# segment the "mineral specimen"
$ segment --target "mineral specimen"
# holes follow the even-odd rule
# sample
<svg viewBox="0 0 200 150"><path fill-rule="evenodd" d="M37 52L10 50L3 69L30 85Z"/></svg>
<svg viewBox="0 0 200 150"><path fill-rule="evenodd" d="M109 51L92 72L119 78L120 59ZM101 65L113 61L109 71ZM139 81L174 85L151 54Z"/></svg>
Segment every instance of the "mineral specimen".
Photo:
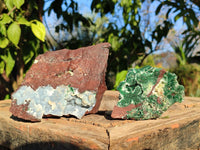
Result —
<svg viewBox="0 0 200 150"><path fill-rule="evenodd" d="M118 89L120 93L119 98L120 99L117 104L117 106L115 106L111 115L112 118L131 119L137 120L141 120L157 118L173 104L176 102L182 102L184 95L184 87L177 82L177 77L174 73L167 72L161 69L152 67L151 66L147 66L140 69L130 69L126 75L126 79L119 84Z"/></svg>
<svg viewBox="0 0 200 150"><path fill-rule="evenodd" d="M82 118L85 114L97 112L104 92L107 88L105 82L105 74L106 70L110 44L108 43L103 43L95 46L91 46L74 50L69 50L65 49L46 53L38 56L35 60L33 65L27 73L24 80L18 90L12 94L12 101L11 105L10 110L14 116L27 120L34 121L40 121L43 116L47 116L51 115L55 116L72 115L76 116L78 118Z"/></svg>

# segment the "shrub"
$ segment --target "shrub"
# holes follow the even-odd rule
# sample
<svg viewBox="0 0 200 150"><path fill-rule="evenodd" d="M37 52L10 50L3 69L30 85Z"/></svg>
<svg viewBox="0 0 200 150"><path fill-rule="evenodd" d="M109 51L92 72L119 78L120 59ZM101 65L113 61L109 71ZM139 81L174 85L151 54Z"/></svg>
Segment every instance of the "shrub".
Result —
<svg viewBox="0 0 200 150"><path fill-rule="evenodd" d="M200 97L200 66L197 64L186 64L184 65L180 65L179 67L170 69L170 73L171 72L175 73L178 77L178 80L180 84L184 85L185 89L185 95L187 96Z"/></svg>

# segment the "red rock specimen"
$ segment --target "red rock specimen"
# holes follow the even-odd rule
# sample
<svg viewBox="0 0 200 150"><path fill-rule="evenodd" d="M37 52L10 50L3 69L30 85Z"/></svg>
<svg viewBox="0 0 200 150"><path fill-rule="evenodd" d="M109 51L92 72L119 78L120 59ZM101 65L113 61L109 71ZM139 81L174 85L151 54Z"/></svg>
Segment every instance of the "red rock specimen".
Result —
<svg viewBox="0 0 200 150"><path fill-rule="evenodd" d="M110 44L108 43L103 43L97 45L76 49L78 50L69 50L65 49L56 51L48 52L37 57L29 71L28 71L22 84L16 92L12 94L12 102L10 110L14 116L27 120L35 121L39 121L45 115L50 115L61 116L70 114L80 118L85 114L97 112L104 92L107 89L105 81L105 74L106 70Z"/></svg>

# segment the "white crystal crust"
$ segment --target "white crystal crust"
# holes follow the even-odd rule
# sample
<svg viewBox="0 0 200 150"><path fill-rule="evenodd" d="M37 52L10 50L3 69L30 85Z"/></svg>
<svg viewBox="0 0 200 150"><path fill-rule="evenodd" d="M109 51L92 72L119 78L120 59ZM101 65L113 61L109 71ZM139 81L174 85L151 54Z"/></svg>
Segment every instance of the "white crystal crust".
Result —
<svg viewBox="0 0 200 150"><path fill-rule="evenodd" d="M64 85L57 86L55 89L52 86L48 85L46 86L42 86L35 90L34 90L29 86L22 86L12 95L12 99L17 101L17 105L19 105L29 103L27 113L37 118L37 119L41 119L44 115L49 115L49 114L57 116L70 115L76 116L78 119L82 118L85 113L85 112L93 110L92 109L96 103L96 92L92 91L86 91L82 93L79 92L77 88L72 87Z"/></svg>

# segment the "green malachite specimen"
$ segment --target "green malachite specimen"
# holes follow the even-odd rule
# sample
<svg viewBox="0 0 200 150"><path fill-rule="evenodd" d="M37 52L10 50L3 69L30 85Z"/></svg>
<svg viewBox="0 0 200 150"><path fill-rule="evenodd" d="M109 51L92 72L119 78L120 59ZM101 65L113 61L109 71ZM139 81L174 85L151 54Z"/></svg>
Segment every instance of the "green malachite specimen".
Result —
<svg viewBox="0 0 200 150"><path fill-rule="evenodd" d="M184 87L177 82L177 77L174 73L167 72L159 68L155 68L150 66L147 66L140 69L130 69L127 74L125 81L122 81L117 88L120 93L119 100L117 104L114 108L111 116L114 118L131 119L140 120L151 119L160 117L163 112L167 110L170 106L176 102L182 102L184 95Z"/></svg>

